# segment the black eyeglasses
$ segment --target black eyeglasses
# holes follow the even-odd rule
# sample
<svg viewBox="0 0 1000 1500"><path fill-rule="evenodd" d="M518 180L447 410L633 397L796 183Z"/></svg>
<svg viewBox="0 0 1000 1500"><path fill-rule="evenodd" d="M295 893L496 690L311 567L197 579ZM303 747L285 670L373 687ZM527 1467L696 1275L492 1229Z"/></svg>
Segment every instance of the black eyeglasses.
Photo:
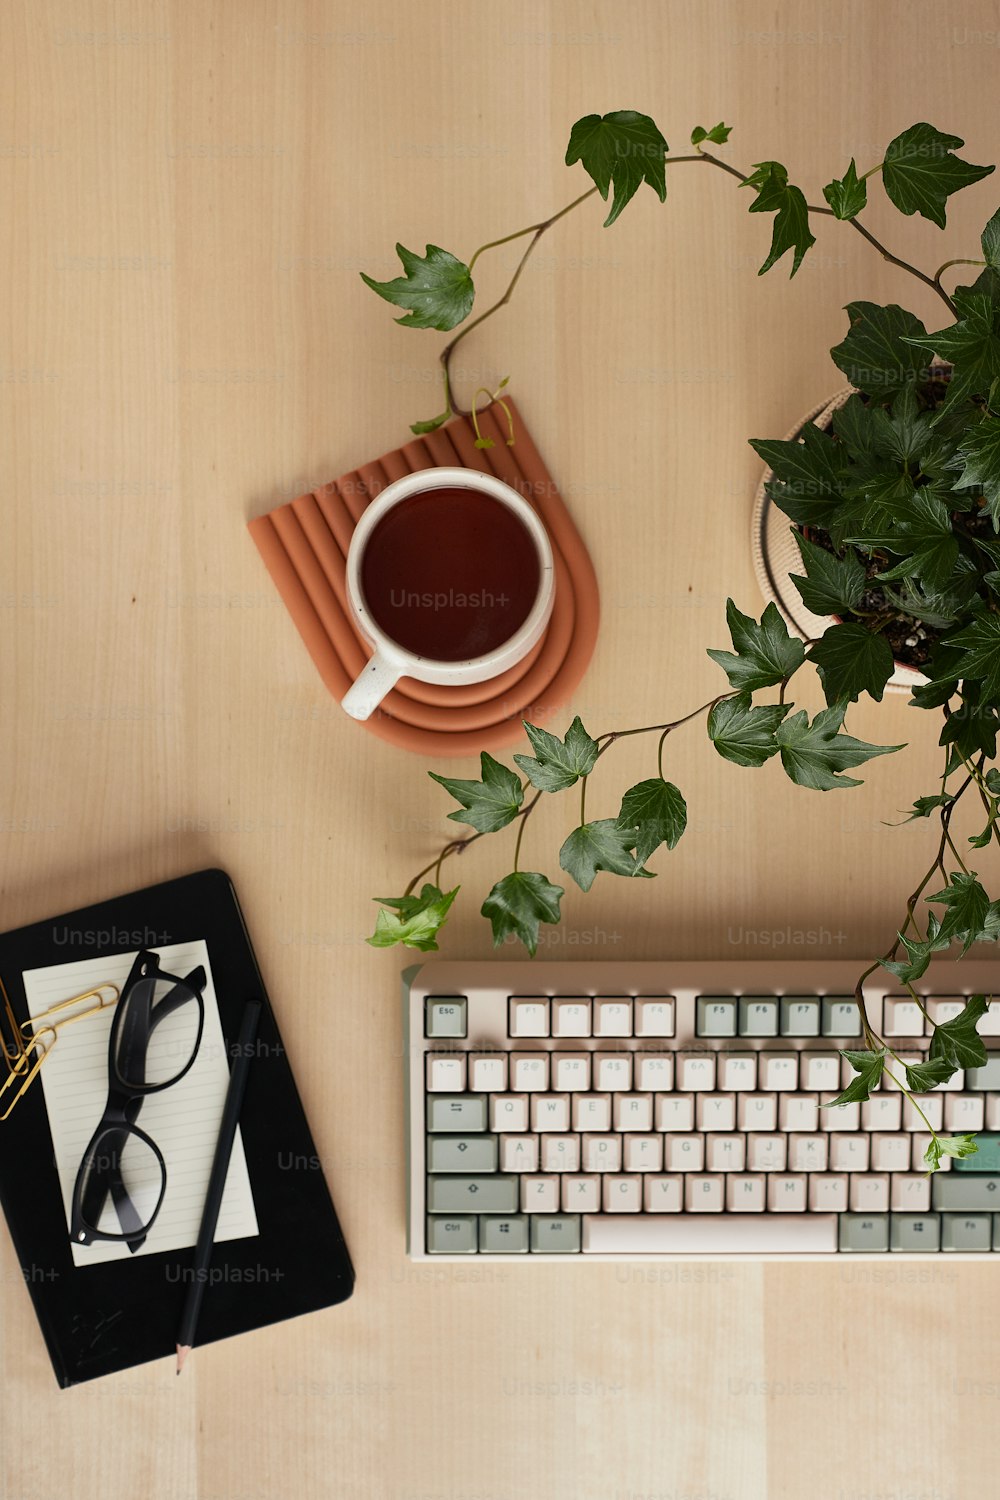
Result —
<svg viewBox="0 0 1000 1500"><path fill-rule="evenodd" d="M166 1165L157 1144L135 1125L144 1097L174 1085L189 1071L197 1055L203 1030L205 970L199 966L183 979L160 970L158 954L145 950L138 955L118 1001L109 1039L109 1092L104 1112L84 1155L77 1176L72 1200L71 1235L74 1242L88 1245L97 1240L127 1243L133 1253L141 1247L161 1207L166 1188Z"/></svg>

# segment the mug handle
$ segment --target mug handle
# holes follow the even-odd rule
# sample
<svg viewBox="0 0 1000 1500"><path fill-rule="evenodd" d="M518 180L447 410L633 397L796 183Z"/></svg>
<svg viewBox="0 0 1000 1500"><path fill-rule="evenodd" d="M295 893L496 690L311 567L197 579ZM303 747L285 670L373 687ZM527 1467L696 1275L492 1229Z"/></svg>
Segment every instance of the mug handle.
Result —
<svg viewBox="0 0 1000 1500"><path fill-rule="evenodd" d="M383 656L376 650L342 700L341 707L355 720L367 720L388 693L404 674L400 666Z"/></svg>

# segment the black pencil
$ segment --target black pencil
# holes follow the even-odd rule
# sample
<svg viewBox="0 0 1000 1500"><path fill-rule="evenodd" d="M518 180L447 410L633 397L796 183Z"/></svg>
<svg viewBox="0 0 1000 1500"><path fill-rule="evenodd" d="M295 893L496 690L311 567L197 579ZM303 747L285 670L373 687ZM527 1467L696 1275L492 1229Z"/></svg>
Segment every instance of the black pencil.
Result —
<svg viewBox="0 0 1000 1500"><path fill-rule="evenodd" d="M189 1287L180 1323L177 1345L177 1375L181 1372L185 1359L192 1349L197 1322L214 1245L214 1237L248 1074L250 1060L261 1010L261 1002L252 998L245 1005L235 1058L232 1067L195 1252L194 1277Z"/></svg>

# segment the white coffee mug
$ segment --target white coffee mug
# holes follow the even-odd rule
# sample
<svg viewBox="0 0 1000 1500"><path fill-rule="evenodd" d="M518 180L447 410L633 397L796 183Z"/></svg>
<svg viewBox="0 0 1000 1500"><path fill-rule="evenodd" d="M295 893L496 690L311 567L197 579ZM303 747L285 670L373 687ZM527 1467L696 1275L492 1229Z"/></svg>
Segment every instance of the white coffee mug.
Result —
<svg viewBox="0 0 1000 1500"><path fill-rule="evenodd" d="M544 526L529 503L504 481L464 468L439 467L415 472L389 484L365 509L352 535L346 566L348 600L357 624L375 652L342 701L342 708L355 719L366 720L402 676L442 686L483 682L504 672L526 656L541 637L551 615L554 593L554 575L551 545ZM537 594L529 612L515 633L487 654L463 661L443 661L412 653L386 634L370 612L361 585L362 561L369 538L386 513L406 499L441 489L467 489L501 502L517 515L534 545L540 567Z"/></svg>

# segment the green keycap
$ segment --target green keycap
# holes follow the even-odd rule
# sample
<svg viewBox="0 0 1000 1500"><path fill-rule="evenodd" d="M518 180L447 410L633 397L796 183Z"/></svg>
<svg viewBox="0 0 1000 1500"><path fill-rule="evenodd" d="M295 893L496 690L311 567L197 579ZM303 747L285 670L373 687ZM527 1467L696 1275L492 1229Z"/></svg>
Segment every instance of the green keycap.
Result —
<svg viewBox="0 0 1000 1500"><path fill-rule="evenodd" d="M427 1180L427 1206L429 1214L488 1213L511 1214L518 1209L519 1179L516 1175L498 1175L491 1176L429 1176Z"/></svg>
<svg viewBox="0 0 1000 1500"><path fill-rule="evenodd" d="M471 1216L429 1217L427 1219L427 1250L429 1254L473 1254L477 1252L477 1220Z"/></svg>
<svg viewBox="0 0 1000 1500"><path fill-rule="evenodd" d="M862 1030L860 1012L857 1004L853 997L837 996L827 996L822 998L822 1033L824 1037L851 1037L860 1036Z"/></svg>
<svg viewBox="0 0 1000 1500"><path fill-rule="evenodd" d="M1000 1173L1000 1133L979 1132L974 1136L979 1150L973 1155L965 1158L953 1160L953 1170L968 1173L985 1172Z"/></svg>
<svg viewBox="0 0 1000 1500"><path fill-rule="evenodd" d="M484 1215L479 1221L479 1248L482 1253L505 1254L527 1254L529 1247L529 1234L528 1219L526 1215L517 1214L506 1216Z"/></svg>
<svg viewBox="0 0 1000 1500"><path fill-rule="evenodd" d="M772 1037L778 1035L778 1002L776 998L750 996L741 998L739 1002L739 1035L745 1037Z"/></svg>
<svg viewBox="0 0 1000 1500"><path fill-rule="evenodd" d="M989 1213L977 1214L943 1213L942 1218L942 1236L941 1247L943 1251L987 1251L991 1250L992 1218Z"/></svg>
<svg viewBox="0 0 1000 1500"><path fill-rule="evenodd" d="M495 1136L487 1134L467 1136L449 1134L428 1135L427 1140L427 1168L430 1173L445 1173L458 1172L467 1174L484 1172L491 1173L497 1171L498 1159L498 1142Z"/></svg>
<svg viewBox="0 0 1000 1500"><path fill-rule="evenodd" d="M965 1080L967 1090L988 1091L1000 1091L1000 1051L989 1052L986 1065L976 1068L966 1069Z"/></svg>
<svg viewBox="0 0 1000 1500"><path fill-rule="evenodd" d="M425 999L425 1035L429 1038L455 1038L464 1039L467 1035L467 997L452 996L454 997L429 997Z"/></svg>
<svg viewBox="0 0 1000 1500"><path fill-rule="evenodd" d="M932 1180L932 1207L937 1210L951 1210L970 1212L1000 1210L1000 1176L970 1173L959 1173L952 1171L934 1173Z"/></svg>
<svg viewBox="0 0 1000 1500"><path fill-rule="evenodd" d="M887 1251L889 1247L889 1215L884 1213L867 1214L856 1212L839 1214L839 1251L844 1252L870 1252Z"/></svg>
<svg viewBox="0 0 1000 1500"><path fill-rule="evenodd" d="M780 1006L781 1014L781 1035L789 1037L811 1037L820 1035L820 1000L815 997L786 996L781 998Z"/></svg>
<svg viewBox="0 0 1000 1500"><path fill-rule="evenodd" d="M724 997L698 996L696 1003L696 1034L700 1037L734 1037L737 1033L737 1003L734 998Z"/></svg>
<svg viewBox="0 0 1000 1500"><path fill-rule="evenodd" d="M440 1095L427 1095L427 1128L429 1132L465 1134L485 1131L487 1127L487 1097L483 1095Z"/></svg>
<svg viewBox="0 0 1000 1500"><path fill-rule="evenodd" d="M936 1214L894 1213L891 1215L890 1236L890 1247L892 1251L907 1252L932 1252L940 1249L940 1217Z"/></svg>
<svg viewBox="0 0 1000 1500"><path fill-rule="evenodd" d="M581 1243L580 1215L574 1214L555 1216L547 1216L532 1214L530 1218L531 1250L538 1253L580 1253Z"/></svg>

